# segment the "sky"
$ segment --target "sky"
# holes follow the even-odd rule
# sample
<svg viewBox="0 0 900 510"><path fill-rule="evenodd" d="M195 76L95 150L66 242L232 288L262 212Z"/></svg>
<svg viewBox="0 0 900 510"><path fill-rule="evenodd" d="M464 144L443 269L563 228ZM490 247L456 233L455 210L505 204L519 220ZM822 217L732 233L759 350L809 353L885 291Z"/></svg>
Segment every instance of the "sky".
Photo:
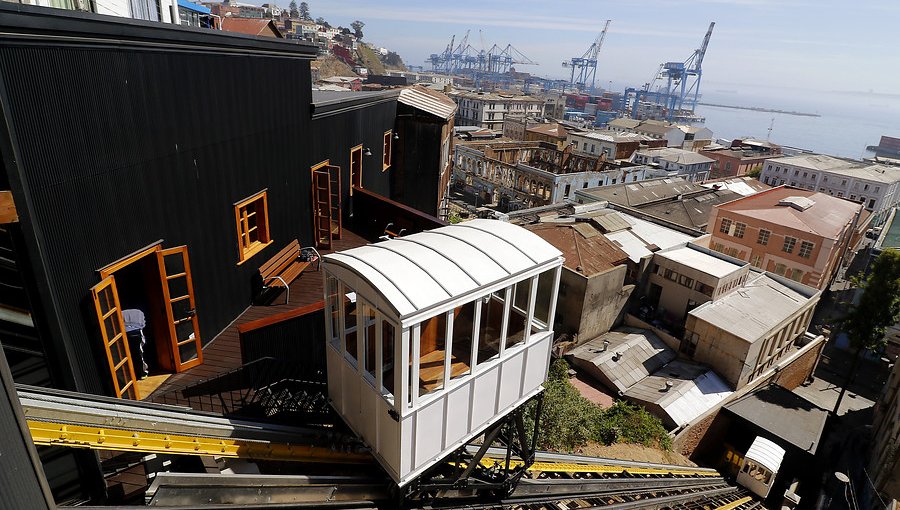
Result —
<svg viewBox="0 0 900 510"><path fill-rule="evenodd" d="M455 33L457 43L469 29L469 43L476 48L510 44L539 65L517 65L517 70L554 78L568 77L568 71L561 66L562 61L582 55L596 38L607 18L613 20L598 58L597 85L605 88L612 82L613 89L642 85L653 78L661 62L685 60L699 47L710 22L717 22L703 65L703 86L737 91L750 87L862 91L900 94L900 66L897 59L900 48L900 0L644 0L640 1L508 0L401 1L397 0L310 0L312 17L322 16L333 25L348 26L355 19L365 22L364 40L397 51L408 65L425 65L429 54L442 52Z"/></svg>

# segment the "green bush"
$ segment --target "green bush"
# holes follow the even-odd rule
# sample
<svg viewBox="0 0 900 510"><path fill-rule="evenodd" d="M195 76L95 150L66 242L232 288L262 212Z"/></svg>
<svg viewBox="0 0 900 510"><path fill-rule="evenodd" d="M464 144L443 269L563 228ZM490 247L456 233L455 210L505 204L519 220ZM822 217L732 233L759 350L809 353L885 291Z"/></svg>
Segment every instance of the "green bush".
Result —
<svg viewBox="0 0 900 510"><path fill-rule="evenodd" d="M583 447L592 441L609 445L617 442L641 444L650 447L658 447L667 450L671 449L671 439L660 421L641 407L624 401L616 401L613 406L605 410L581 396L577 389L568 382L568 363L560 359L551 364L545 386L544 401L537 445L542 449L562 451L573 451ZM534 403L527 411L527 430L533 430Z"/></svg>

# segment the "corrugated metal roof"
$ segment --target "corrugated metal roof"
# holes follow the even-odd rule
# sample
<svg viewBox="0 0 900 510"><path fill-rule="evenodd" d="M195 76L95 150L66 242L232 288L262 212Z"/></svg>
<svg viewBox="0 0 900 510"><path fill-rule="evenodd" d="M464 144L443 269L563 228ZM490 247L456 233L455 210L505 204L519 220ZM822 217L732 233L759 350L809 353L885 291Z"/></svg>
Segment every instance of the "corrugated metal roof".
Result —
<svg viewBox="0 0 900 510"><path fill-rule="evenodd" d="M502 280L537 266L559 259L562 254L547 242L522 227L495 220L478 219L324 256L325 264L335 264L351 270L368 282L397 313L401 318Z"/></svg>
<svg viewBox="0 0 900 510"><path fill-rule="evenodd" d="M412 86L414 87L405 88L400 91L399 102L426 112L443 119L448 120L454 116L457 108L456 103L447 96L442 93L419 86Z"/></svg>
<svg viewBox="0 0 900 510"><path fill-rule="evenodd" d="M610 269L625 262L629 258L626 253L586 222L578 223L551 223L547 222L527 226L526 228L562 252L565 258L565 266L569 269L576 271L585 276L591 276Z"/></svg>
<svg viewBox="0 0 900 510"><path fill-rule="evenodd" d="M712 371L702 365L680 360L675 360L665 366L636 384L625 393L626 397L659 406L668 418L677 426L685 424L702 414L732 394L731 388Z"/></svg>
<svg viewBox="0 0 900 510"><path fill-rule="evenodd" d="M592 221L600 226L605 233L614 232L630 228L631 224L626 221L619 213L613 211L606 214L595 214L591 216Z"/></svg>
<svg viewBox="0 0 900 510"><path fill-rule="evenodd" d="M612 389L624 393L655 371L676 358L676 353L667 347L663 341L649 331L626 328L619 331L612 331L586 342L571 350L567 355L578 366L586 370Z"/></svg>

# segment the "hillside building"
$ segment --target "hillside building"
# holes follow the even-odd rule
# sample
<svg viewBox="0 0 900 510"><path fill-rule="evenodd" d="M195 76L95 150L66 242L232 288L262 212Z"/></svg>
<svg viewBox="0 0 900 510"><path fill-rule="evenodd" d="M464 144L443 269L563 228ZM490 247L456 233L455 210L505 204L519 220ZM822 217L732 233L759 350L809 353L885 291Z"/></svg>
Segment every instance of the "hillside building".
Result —
<svg viewBox="0 0 900 510"><path fill-rule="evenodd" d="M543 116L544 100L531 96L506 94L490 92L475 92L455 90L447 94L457 103L456 126L476 126L493 130L502 130L504 118L508 114L517 114Z"/></svg>
<svg viewBox="0 0 900 510"><path fill-rule="evenodd" d="M816 154L805 154L796 156L768 159L759 178L763 182L772 186L787 185L850 200L861 204L873 217L872 223L879 226L886 220L890 210L900 204L900 167L871 163Z"/></svg>
<svg viewBox="0 0 900 510"><path fill-rule="evenodd" d="M818 289L825 289L835 276L840 263L848 252L855 250L869 221L869 213L863 210L863 205L822 193L780 186L766 191L715 206L709 217L710 247L714 250L745 261L749 261L751 265Z"/></svg>
<svg viewBox="0 0 900 510"><path fill-rule="evenodd" d="M680 176L692 182L704 181L710 178L711 167L714 160L698 153L678 148L665 148L643 149L634 153L632 161L638 164L645 164L652 165L667 172L670 177Z"/></svg>
<svg viewBox="0 0 900 510"><path fill-rule="evenodd" d="M571 149L559 150L556 145L545 142L476 142L456 145L454 161L454 181L477 206L495 207L504 212L556 203L573 198L576 190L596 186L610 185L619 182L635 182L657 175L649 167L627 163L617 164L599 158L573 153Z"/></svg>

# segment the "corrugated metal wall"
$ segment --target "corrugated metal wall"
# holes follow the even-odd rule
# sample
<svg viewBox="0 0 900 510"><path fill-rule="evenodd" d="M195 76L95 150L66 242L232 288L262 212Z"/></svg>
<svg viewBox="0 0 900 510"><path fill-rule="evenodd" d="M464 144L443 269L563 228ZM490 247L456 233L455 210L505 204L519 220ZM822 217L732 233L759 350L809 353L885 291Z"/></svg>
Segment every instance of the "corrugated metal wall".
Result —
<svg viewBox="0 0 900 510"><path fill-rule="evenodd" d="M67 343L74 356L75 390L104 393L109 377L94 328L88 289L100 280L95 270L162 238L166 247L188 245L202 338L208 342L249 304L251 277L259 266L295 237L304 245L311 244L310 165L329 158L344 169L344 187L348 187L349 148L360 143L372 148L373 156L364 159L364 184L371 190L388 195L388 176L380 171L382 133L393 127L396 101L311 121L309 62L298 56L221 53L178 46L178 40L168 49L58 42L54 46L18 41L0 45L0 72L6 92L4 108L18 144L20 172L30 198L32 217L23 221L23 228L33 229L45 257L52 302L63 329L63 337L51 341ZM274 244L239 267L232 203L268 187L269 219Z"/></svg>

